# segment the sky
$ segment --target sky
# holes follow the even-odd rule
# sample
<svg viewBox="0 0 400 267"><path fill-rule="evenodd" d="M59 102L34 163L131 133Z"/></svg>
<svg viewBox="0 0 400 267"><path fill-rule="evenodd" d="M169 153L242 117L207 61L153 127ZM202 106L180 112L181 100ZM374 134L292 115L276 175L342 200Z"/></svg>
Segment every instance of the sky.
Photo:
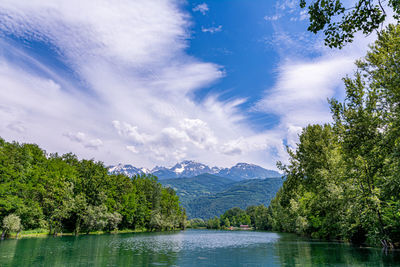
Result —
<svg viewBox="0 0 400 267"><path fill-rule="evenodd" d="M203 1L157 0L114 1L100 0L87 1L69 0L0 0L0 137L6 140L37 144L49 153L74 153L80 158L100 160L107 165L122 163L151 168L157 165L170 166L182 160L193 160L213 166L228 167L240 162L252 163L275 170L277 161L287 162L286 145L295 149L301 129L309 124L332 122L327 99L334 97L340 100L344 97L343 77L355 71L354 61L364 55L373 37L357 36L354 42L341 50L327 48L323 44L323 36L307 32L308 14L299 8L297 0L215 0Z"/></svg>

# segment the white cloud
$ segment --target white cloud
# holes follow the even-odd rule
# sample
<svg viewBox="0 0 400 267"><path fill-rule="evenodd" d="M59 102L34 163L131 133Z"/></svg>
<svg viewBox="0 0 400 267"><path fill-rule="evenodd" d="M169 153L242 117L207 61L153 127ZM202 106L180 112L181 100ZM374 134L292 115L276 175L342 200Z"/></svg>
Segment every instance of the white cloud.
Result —
<svg viewBox="0 0 400 267"><path fill-rule="evenodd" d="M138 128L138 126L134 126L129 124L130 123L122 122L122 123L116 120L115 119L112 123L114 127L117 131L120 136L126 137L130 140L137 144L144 144L148 142L152 138L148 135L143 133L139 133Z"/></svg>
<svg viewBox="0 0 400 267"><path fill-rule="evenodd" d="M308 10L302 10L301 12L300 10L300 15L299 19L300 21L305 20L309 18Z"/></svg>
<svg viewBox="0 0 400 267"><path fill-rule="evenodd" d="M189 119L187 118L180 122L180 127L185 133L189 138L192 143L198 147L204 149L209 149L217 144L217 139L214 135L213 131L209 127L207 123L199 119Z"/></svg>
<svg viewBox="0 0 400 267"><path fill-rule="evenodd" d="M220 26L214 27L215 26L207 28L202 27L202 32L208 32L212 34L217 32L221 32L222 30L222 25L218 25Z"/></svg>
<svg viewBox="0 0 400 267"><path fill-rule="evenodd" d="M7 128L8 128L18 133L23 133L27 130L26 129L23 124L22 122L18 121L14 121L10 122L7 126Z"/></svg>
<svg viewBox="0 0 400 267"><path fill-rule="evenodd" d="M293 10L297 8L299 4L298 1L294 0L280 0L282 1L277 1L277 8L281 10L285 10L289 12L289 13L293 12Z"/></svg>
<svg viewBox="0 0 400 267"><path fill-rule="evenodd" d="M89 139L86 134L81 132L76 132L78 133L67 133L63 135L68 138L70 141L82 144L85 148L96 150L103 146L103 141L98 138L93 139Z"/></svg>
<svg viewBox="0 0 400 267"><path fill-rule="evenodd" d="M139 1L80 1L2 0L0 4L0 34L13 35L27 40L39 41L59 56L53 65L65 64L72 73L68 78L37 58L32 57L24 48L11 45L4 41L0 44L0 136L9 140L37 143L49 152L75 152L79 157L94 158L110 164L124 162L147 167L172 164L178 160L190 158L212 165L228 166L240 161L247 161L274 169L276 160L287 158L282 139L294 140L300 126L310 118L326 118L325 98L338 92L333 86L323 87L327 82L336 84L337 70L345 70L351 57L341 53L335 60L325 51L323 57L310 62L285 51L291 60L283 59L278 71L277 84L267 91L257 107L259 111L277 114L281 119L281 124L276 128L259 133L251 129L239 107L247 99L234 99L230 101L220 101L217 95L211 95L200 102L193 100L195 91L216 83L226 75L223 67L211 62L204 62L186 54L191 23L189 15L183 11L178 1L169 0ZM223 30L221 26L203 29L211 33ZM288 1L280 8L291 10L292 1ZM9 60L9 53L19 60Z"/></svg>
<svg viewBox="0 0 400 267"><path fill-rule="evenodd" d="M87 140L89 141L85 144L85 148L86 147L90 149L94 149L96 150L100 147L103 146L103 142L99 139L98 138L97 139Z"/></svg>
<svg viewBox="0 0 400 267"><path fill-rule="evenodd" d="M323 45L321 36L312 36L308 33L301 34L285 31L283 25L275 24L275 34L269 43L274 47L282 59L275 71L276 79L275 85L265 90L262 99L253 107L257 111L277 115L279 119L279 124L269 131L276 133L289 147L295 148L301 129L309 124L332 122L331 115L327 99L334 97L343 99L344 89L342 78L352 73L355 68L354 61L365 54L369 43L373 40L374 36L366 38L360 34L353 43L340 50L329 49Z"/></svg>
<svg viewBox="0 0 400 267"><path fill-rule="evenodd" d="M86 139L86 135L84 133L80 132L79 132L75 134L73 133L68 133L64 135L72 141L81 143L82 142Z"/></svg>
<svg viewBox="0 0 400 267"><path fill-rule="evenodd" d="M264 16L264 20L269 21L274 21L278 20L281 16L277 14L270 16Z"/></svg>
<svg viewBox="0 0 400 267"><path fill-rule="evenodd" d="M317 60L293 62L289 61L279 68L279 74L277 82L274 88L268 90L264 99L258 103L258 108L263 111L280 115L282 121L290 120L290 122L299 125L303 125L314 122L324 122L329 120L330 116L329 109L326 104L328 98L335 95L335 91L342 83L341 78L353 69L354 63L353 59L348 57L336 57L334 58L325 58Z"/></svg>
<svg viewBox="0 0 400 267"><path fill-rule="evenodd" d="M203 14L204 16L209 10L208 5L205 3L201 3L203 4L200 4L196 6L192 9L195 12L199 12Z"/></svg>
<svg viewBox="0 0 400 267"><path fill-rule="evenodd" d="M135 146L126 146L127 149L131 152L135 154L138 154L139 152L136 148Z"/></svg>

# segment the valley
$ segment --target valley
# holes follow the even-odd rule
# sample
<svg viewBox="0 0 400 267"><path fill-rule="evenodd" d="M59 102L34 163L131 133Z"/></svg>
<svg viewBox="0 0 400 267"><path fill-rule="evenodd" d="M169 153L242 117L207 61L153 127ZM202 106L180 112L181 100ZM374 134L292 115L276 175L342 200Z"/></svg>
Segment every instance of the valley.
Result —
<svg viewBox="0 0 400 267"><path fill-rule="evenodd" d="M227 210L234 207L245 209L249 206L258 205L264 205L268 206L271 200L282 185L283 181L281 174L275 171L266 169L253 164L239 163L229 168L210 167L204 164L187 160L176 164L170 168L157 166L151 170L122 164L109 167L109 172L115 174L122 173L131 177L136 175L151 174L157 176L159 181L163 186L172 188L179 197L180 202L185 209L188 219L195 218L209 219L222 214Z"/></svg>

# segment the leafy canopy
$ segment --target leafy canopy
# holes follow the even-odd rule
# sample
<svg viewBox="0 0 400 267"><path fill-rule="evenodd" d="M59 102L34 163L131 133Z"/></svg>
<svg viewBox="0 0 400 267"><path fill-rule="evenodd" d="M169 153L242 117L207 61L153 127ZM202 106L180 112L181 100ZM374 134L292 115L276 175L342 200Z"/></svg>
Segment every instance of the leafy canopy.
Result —
<svg viewBox="0 0 400 267"><path fill-rule="evenodd" d="M353 41L355 33L360 31L364 34L367 35L378 29L385 20L388 14L386 9L392 9L394 13L394 18L398 20L400 13L400 0L394 0L385 1L379 0L363 0L349 1L353 3L349 5L344 1L340 0L316 0L310 1L304 0L300 0L300 8L308 8L310 23L308 30L314 33L323 31L325 38L325 45L330 47L341 48L346 44Z"/></svg>

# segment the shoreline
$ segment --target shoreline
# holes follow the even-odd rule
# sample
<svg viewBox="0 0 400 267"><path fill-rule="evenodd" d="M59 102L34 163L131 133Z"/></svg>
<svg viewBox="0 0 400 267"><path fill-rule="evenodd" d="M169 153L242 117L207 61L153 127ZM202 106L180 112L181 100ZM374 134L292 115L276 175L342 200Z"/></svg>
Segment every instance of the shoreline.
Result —
<svg viewBox="0 0 400 267"><path fill-rule="evenodd" d="M173 230L161 231L152 231L145 229L135 229L133 230L129 229L125 229L123 230L118 230L109 232L105 231L94 231L87 233L81 233L77 235L73 233L65 232L61 232L56 235L50 234L50 232L48 231L37 232L31 233L35 230L27 230L24 234L24 231L20 232L17 238L17 233L12 233L6 238L3 241L12 239L15 240L27 238L42 238L53 237L74 236L95 235L114 234L118 234L139 233L164 232L170 232L184 230L182 229Z"/></svg>

